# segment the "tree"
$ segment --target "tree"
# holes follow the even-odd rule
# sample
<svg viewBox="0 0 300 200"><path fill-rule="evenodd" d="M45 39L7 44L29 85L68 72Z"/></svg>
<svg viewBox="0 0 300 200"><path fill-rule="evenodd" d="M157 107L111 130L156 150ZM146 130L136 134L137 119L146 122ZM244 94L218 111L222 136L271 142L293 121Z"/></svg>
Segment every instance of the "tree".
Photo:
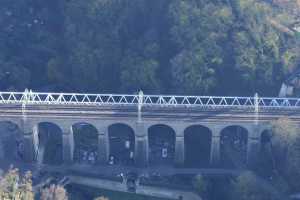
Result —
<svg viewBox="0 0 300 200"><path fill-rule="evenodd" d="M275 190L271 188L266 185L267 182L259 181L259 179L251 172L245 172L238 176L237 179L232 184L232 193L233 199L246 200L271 200L280 199L274 192Z"/></svg>
<svg viewBox="0 0 300 200"><path fill-rule="evenodd" d="M196 175L193 181L193 185L196 191L203 197L207 197L210 187L208 180L207 180L200 174L198 175Z"/></svg>
<svg viewBox="0 0 300 200"><path fill-rule="evenodd" d="M124 58L121 63L121 75L120 79L122 84L122 90L127 91L135 92L141 89L148 92L155 92L159 90L159 82L157 72L159 66L158 62L153 55L157 53L157 45L153 44L154 45L149 46L144 49L141 48L139 52L135 52L129 51Z"/></svg>
<svg viewBox="0 0 300 200"><path fill-rule="evenodd" d="M7 174L6 174L2 177L0 177L0 199L3 200L33 200L34 198L34 194L32 190L31 172L27 172L24 176L20 176L18 169L10 169Z"/></svg>
<svg viewBox="0 0 300 200"><path fill-rule="evenodd" d="M177 92L185 93L200 94L207 93L214 90L217 85L217 72L224 63L224 53L222 50L222 44L226 38L232 22L232 15L231 10L228 6L216 5L212 3L201 1L197 2L193 1L186 1L176 0L170 5L169 12L170 18L172 19L170 33L172 37L172 41L176 48L175 55L171 58L172 76L175 88L177 88Z"/></svg>
<svg viewBox="0 0 300 200"><path fill-rule="evenodd" d="M275 159L275 166L279 173L277 176L281 176L280 179L287 181L292 190L298 189L298 181L300 177L300 169L299 171L300 165L300 136L298 133L298 129L297 125L287 118L280 118L272 123L272 131L273 135L271 139L272 143L272 152Z"/></svg>
<svg viewBox="0 0 300 200"><path fill-rule="evenodd" d="M282 143L283 145L288 147L292 145L295 140L298 136L297 129L297 125L290 120L290 119L286 117L282 117L277 120L272 122L271 125L272 125L273 139L275 139L277 143Z"/></svg>
<svg viewBox="0 0 300 200"><path fill-rule="evenodd" d="M52 185L48 188L46 188L42 190L41 196L41 200L68 200L68 196L66 191L62 186Z"/></svg>
<svg viewBox="0 0 300 200"><path fill-rule="evenodd" d="M287 159L289 155L291 156L296 149L295 146L295 142L299 137L297 133L297 127L290 119L286 118L281 118L277 120L272 122L272 132L273 134L271 138L272 146L272 152L274 156L275 160L275 164L277 169L282 171L286 169L288 159Z"/></svg>

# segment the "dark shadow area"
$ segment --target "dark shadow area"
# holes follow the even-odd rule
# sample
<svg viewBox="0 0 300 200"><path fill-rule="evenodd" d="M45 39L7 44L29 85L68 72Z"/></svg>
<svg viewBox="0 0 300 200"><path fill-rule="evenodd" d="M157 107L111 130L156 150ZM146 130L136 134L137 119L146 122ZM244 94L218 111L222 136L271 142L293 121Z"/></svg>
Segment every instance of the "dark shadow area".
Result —
<svg viewBox="0 0 300 200"><path fill-rule="evenodd" d="M221 131L220 150L221 160L220 158L221 163L221 167L228 168L238 168L236 169L244 168L246 167L247 157L247 149L248 133L246 129L240 126L230 126L225 128Z"/></svg>
<svg viewBox="0 0 300 200"><path fill-rule="evenodd" d="M110 147L109 152L110 152L109 161L110 164L121 164L130 165L134 164L134 159L135 141L135 137L134 130L130 127L128 125L117 123L119 124L114 124L109 126L108 130L109 138L109 145Z"/></svg>
<svg viewBox="0 0 300 200"><path fill-rule="evenodd" d="M23 135L20 129L17 124L14 123L9 121L1 121L0 124L0 159L11 160L22 160L23 158L23 153L24 149L23 142Z"/></svg>
<svg viewBox="0 0 300 200"><path fill-rule="evenodd" d="M166 125L153 125L155 126L151 126L148 130L149 150L149 164L156 164L173 165L175 153L175 143L176 135L174 130L170 127Z"/></svg>
<svg viewBox="0 0 300 200"><path fill-rule="evenodd" d="M185 166L188 167L194 168L194 167L198 168L203 167L208 167L210 162L210 154L211 148L212 134L210 130L206 127L199 125L195 125L189 127L185 129L184 133L185 153Z"/></svg>
<svg viewBox="0 0 300 200"><path fill-rule="evenodd" d="M38 145L38 149L37 162L40 164L44 164L57 165L62 164L63 160L63 151L62 130L56 124L47 122L43 122L38 124L38 131L39 129L38 136L39 141Z"/></svg>
<svg viewBox="0 0 300 200"><path fill-rule="evenodd" d="M95 164L97 160L98 154L98 132L96 128L92 125L87 123L77 123L72 126L74 139L74 146L75 144L74 151L74 161L77 163L84 163Z"/></svg>
<svg viewBox="0 0 300 200"><path fill-rule="evenodd" d="M261 134L260 144L260 148L258 158L257 169L258 173L262 175L263 176L268 177L272 175L274 167L274 159L272 151L272 134L271 130L264 130Z"/></svg>

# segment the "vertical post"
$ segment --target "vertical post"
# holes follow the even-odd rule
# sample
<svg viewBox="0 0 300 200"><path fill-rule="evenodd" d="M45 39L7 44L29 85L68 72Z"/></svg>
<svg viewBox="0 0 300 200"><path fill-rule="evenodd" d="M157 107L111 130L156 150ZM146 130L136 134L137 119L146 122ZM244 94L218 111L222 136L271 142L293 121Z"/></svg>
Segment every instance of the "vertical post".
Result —
<svg viewBox="0 0 300 200"><path fill-rule="evenodd" d="M69 164L71 164L73 161L74 147L74 142L73 129L71 125L70 127L63 130L63 159L64 163Z"/></svg>
<svg viewBox="0 0 300 200"><path fill-rule="evenodd" d="M142 122L142 108L144 99L144 95L142 90L140 90L138 96L138 119L136 124L135 139L135 161L136 165L140 167L144 167L148 165L148 144L147 129L146 131L144 125Z"/></svg>
<svg viewBox="0 0 300 200"><path fill-rule="evenodd" d="M98 161L96 161L100 164L107 164L109 157L109 142L108 131L108 127L106 126L99 126L101 127L97 127L98 133Z"/></svg>
<svg viewBox="0 0 300 200"><path fill-rule="evenodd" d="M255 125L259 124L258 123L258 119L259 115L258 117L259 113L259 98L257 93L255 93L254 99L255 113Z"/></svg>
<svg viewBox="0 0 300 200"><path fill-rule="evenodd" d="M143 101L144 95L142 91L139 92L138 105L138 122L141 123L142 121L142 111Z"/></svg>
<svg viewBox="0 0 300 200"><path fill-rule="evenodd" d="M255 114L254 125L248 135L247 150L247 164L249 168L251 168L255 166L257 159L258 152L259 146L259 139L257 136L257 135L259 132L259 122L258 124L259 118L259 97L257 93L255 93L254 100L255 110Z"/></svg>
<svg viewBox="0 0 300 200"><path fill-rule="evenodd" d="M25 162L33 162L37 159L36 158L38 151L38 142L39 144L38 137L38 131L37 126L33 128L31 127L27 124L23 124L24 143L24 151L23 153Z"/></svg>
<svg viewBox="0 0 300 200"><path fill-rule="evenodd" d="M26 120L26 105L28 101L28 89L26 88L23 94L22 103L22 111L23 119Z"/></svg>

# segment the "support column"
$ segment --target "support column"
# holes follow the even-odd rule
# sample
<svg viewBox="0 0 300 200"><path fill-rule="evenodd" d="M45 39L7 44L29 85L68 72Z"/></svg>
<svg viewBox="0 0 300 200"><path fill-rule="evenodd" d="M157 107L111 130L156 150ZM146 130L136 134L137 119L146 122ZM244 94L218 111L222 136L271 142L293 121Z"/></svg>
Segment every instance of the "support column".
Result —
<svg viewBox="0 0 300 200"><path fill-rule="evenodd" d="M25 162L34 162L36 159L37 152L36 150L37 148L35 147L36 145L34 141L34 138L33 133L25 133L24 136L24 148L23 157Z"/></svg>
<svg viewBox="0 0 300 200"><path fill-rule="evenodd" d="M253 168L256 164L258 160L258 156L260 147L260 137L259 139L260 134L260 130L259 126L256 125L256 126L252 128L251 133L250 130L248 134L247 149L247 164L249 168Z"/></svg>
<svg viewBox="0 0 300 200"><path fill-rule="evenodd" d="M147 130L142 122L138 122L136 125L135 138L135 162L138 167L146 167L148 164L148 137Z"/></svg>
<svg viewBox="0 0 300 200"><path fill-rule="evenodd" d="M247 164L249 168L250 168L254 167L257 162L257 160L259 152L260 146L260 142L259 138L250 138L248 139L247 148Z"/></svg>
<svg viewBox="0 0 300 200"><path fill-rule="evenodd" d="M24 161L27 162L32 162L36 161L36 157L38 152L38 143L39 145L38 136L38 127L37 125L33 127L29 125L26 123L25 125L24 121L22 127L23 125L24 141L24 153L23 151Z"/></svg>
<svg viewBox="0 0 300 200"><path fill-rule="evenodd" d="M108 127L104 126L102 127L98 127L98 158L97 162L100 164L107 164L109 159L109 142L108 131Z"/></svg>
<svg viewBox="0 0 300 200"><path fill-rule="evenodd" d="M176 136L175 153L175 158L174 160L175 166L180 167L184 166L185 154L184 137L185 136Z"/></svg>
<svg viewBox="0 0 300 200"><path fill-rule="evenodd" d="M70 128L63 131L63 159L64 163L68 164L72 164L73 160L74 150L75 147L74 142L73 130L72 125Z"/></svg>
<svg viewBox="0 0 300 200"><path fill-rule="evenodd" d="M220 161L220 142L221 137L220 136L221 132L221 128L217 127L212 129L212 136L210 158L210 162L211 166L215 167L219 165Z"/></svg>

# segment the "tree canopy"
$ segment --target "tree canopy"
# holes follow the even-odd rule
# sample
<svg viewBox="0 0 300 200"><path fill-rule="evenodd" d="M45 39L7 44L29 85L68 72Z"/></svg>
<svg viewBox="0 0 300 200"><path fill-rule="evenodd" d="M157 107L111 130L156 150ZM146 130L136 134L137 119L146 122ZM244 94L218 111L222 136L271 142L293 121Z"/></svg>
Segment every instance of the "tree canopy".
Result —
<svg viewBox="0 0 300 200"><path fill-rule="evenodd" d="M17 1L1 0L0 5L0 86L0 90L23 90L28 87L37 90L95 92L134 92L141 89L148 93L218 94L252 95L256 92L266 95L276 95L283 79L299 65L300 55L299 50L300 38L295 36L289 26L297 21L296 16L289 9L297 6L298 1L290 1L288 6L274 5L268 1L244 0L150 0L91 0L87 1L73 0L55 0L47 2L42 1L22 0Z"/></svg>

